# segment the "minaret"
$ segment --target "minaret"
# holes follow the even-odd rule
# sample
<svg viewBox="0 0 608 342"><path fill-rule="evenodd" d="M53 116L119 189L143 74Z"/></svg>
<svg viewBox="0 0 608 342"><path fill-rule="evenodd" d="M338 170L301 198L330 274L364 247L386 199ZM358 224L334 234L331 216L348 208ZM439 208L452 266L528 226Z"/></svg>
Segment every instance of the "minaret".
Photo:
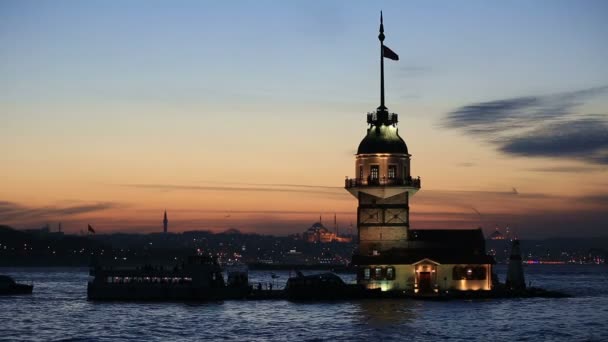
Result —
<svg viewBox="0 0 608 342"><path fill-rule="evenodd" d="M337 217L335 212L334 214L334 233L338 232L337 231Z"/></svg>
<svg viewBox="0 0 608 342"><path fill-rule="evenodd" d="M336 235L336 237L339 237L339 233L338 229L337 218L336 213L334 213L334 227Z"/></svg>
<svg viewBox="0 0 608 342"><path fill-rule="evenodd" d="M393 249L406 248L408 240L409 222L409 198L415 194L420 188L420 178L412 179L410 172L410 156L406 143L399 135L397 127L398 114L390 113L385 105L384 86L384 58L398 60L398 55L384 45L384 32L382 13L378 38L380 42L380 105L375 112L367 113L367 133L359 145L355 160L355 178L345 180L345 188L358 199L357 225L359 246L354 258L358 257L359 262L369 256L378 256Z"/></svg>
<svg viewBox="0 0 608 342"><path fill-rule="evenodd" d="M165 209L163 223L163 228L164 228L163 230L164 234L167 234L168 228L168 221L167 216L167 212Z"/></svg>

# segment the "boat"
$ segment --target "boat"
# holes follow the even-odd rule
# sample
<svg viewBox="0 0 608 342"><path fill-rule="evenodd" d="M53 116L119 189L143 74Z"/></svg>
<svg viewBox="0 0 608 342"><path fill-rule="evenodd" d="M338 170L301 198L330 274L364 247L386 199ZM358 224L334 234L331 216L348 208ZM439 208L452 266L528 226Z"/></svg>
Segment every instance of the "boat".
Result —
<svg viewBox="0 0 608 342"><path fill-rule="evenodd" d="M87 292L88 300L103 301L208 301L245 298L251 291L246 279L242 274L236 279L240 281L232 281L227 285L223 279L222 269L216 259L205 255L189 256L183 264L173 268L155 267L147 265L133 269L117 269L94 266L89 273L94 278L88 282Z"/></svg>
<svg viewBox="0 0 608 342"><path fill-rule="evenodd" d="M31 294L33 290L33 284L24 284L16 283L11 277L4 275L0 275L0 295L12 295L27 294Z"/></svg>
<svg viewBox="0 0 608 342"><path fill-rule="evenodd" d="M240 263L236 264L226 265L227 285L229 287L245 287L249 286L248 272L248 268L246 264L241 264Z"/></svg>
<svg viewBox="0 0 608 342"><path fill-rule="evenodd" d="M338 300L343 299L372 298L380 295L380 289L366 289L363 285L355 284L347 284L341 278L332 272L309 275L304 275L298 271L296 277L289 278L285 287L286 297L291 300L305 301L308 300Z"/></svg>

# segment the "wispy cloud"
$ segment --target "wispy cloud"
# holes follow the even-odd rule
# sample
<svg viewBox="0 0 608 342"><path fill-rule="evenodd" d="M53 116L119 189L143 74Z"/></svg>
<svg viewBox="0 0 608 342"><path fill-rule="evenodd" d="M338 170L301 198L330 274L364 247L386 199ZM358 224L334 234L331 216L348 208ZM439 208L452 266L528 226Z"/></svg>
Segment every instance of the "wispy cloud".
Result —
<svg viewBox="0 0 608 342"><path fill-rule="evenodd" d="M59 207L55 206L36 207L26 206L17 203L6 201L0 201L0 223L6 222L23 221L31 221L52 218L70 217L88 213L92 213L114 208L121 207L119 204L111 202L106 202Z"/></svg>
<svg viewBox="0 0 608 342"><path fill-rule="evenodd" d="M589 98L608 93L608 85L564 93L541 96L531 96L491 101L467 105L449 113L442 125L443 127L457 129L496 145L499 150L507 154L533 157L572 158L599 164L608 164L608 115L598 114L574 115L574 108L582 104Z"/></svg>
<svg viewBox="0 0 608 342"><path fill-rule="evenodd" d="M524 170L528 171L544 173L568 173L587 172L585 173L592 172L603 172L608 170L606 167L590 166L554 166L550 167L545 167L529 168Z"/></svg>
<svg viewBox="0 0 608 342"><path fill-rule="evenodd" d="M590 203L597 205L606 206L608 206L608 193L606 194L593 194L582 197L581 200Z"/></svg>
<svg viewBox="0 0 608 342"><path fill-rule="evenodd" d="M231 183L234 184L241 185L258 186L279 187L305 188L327 189L338 189L342 190L343 188L344 187L335 186L313 185L294 184L276 183Z"/></svg>
<svg viewBox="0 0 608 342"><path fill-rule="evenodd" d="M313 215L310 217L317 217L320 215L329 217L335 214L340 215L352 215L356 213L355 211L341 211L307 210L275 210L271 209L263 210L250 210L246 209L242 210L231 210L203 209L181 209L171 209L171 213L198 214L196 213L211 214L221 214L221 218L235 218L242 214L245 215L299 215ZM147 214L158 214L158 210L154 209L148 209L137 212L144 212ZM229 214L229 217L225 216Z"/></svg>
<svg viewBox="0 0 608 342"><path fill-rule="evenodd" d="M468 228L481 226L491 231L495 225L517 227L522 237L541 236L572 235L580 233L602 235L608 217L605 208L608 203L608 195L604 192L591 193L584 196L556 195L528 192L524 188L518 187L495 191L463 191L427 190L419 192L412 203L411 219L413 228ZM27 206L8 201L0 201L0 223L5 223L19 227L34 226L60 219L65 230L75 232L91 222L99 232L152 232L161 230L160 212L155 208L126 206L113 203L94 203L57 205L41 207ZM219 232L233 227L246 232L270 234L284 234L304 231L321 214L331 222L335 211L326 211L322 208L292 208L286 209L268 208L264 210L241 208L235 210L191 209L176 208L169 211L170 229L177 232L186 230L203 229ZM356 211L342 207L336 211L341 231L346 231L356 220ZM356 206L356 200L351 197L352 207ZM303 191L315 185L304 185ZM115 209L110 216L105 210Z"/></svg>
<svg viewBox="0 0 608 342"><path fill-rule="evenodd" d="M173 191L177 190L194 191L222 191L245 192L274 192L295 193L314 194L326 196L332 196L348 198L349 194L341 187L322 186L309 185L289 184L251 184L241 183L240 186L220 185L223 183L218 183L214 185L190 185L168 184L121 184L120 186L126 187L164 191Z"/></svg>
<svg viewBox="0 0 608 342"><path fill-rule="evenodd" d="M548 124L525 133L506 138L498 141L501 145L500 150L507 153L512 154L531 156L568 157L581 157L592 160L601 156L595 154L608 147L608 124L605 120L590 118L586 118Z"/></svg>

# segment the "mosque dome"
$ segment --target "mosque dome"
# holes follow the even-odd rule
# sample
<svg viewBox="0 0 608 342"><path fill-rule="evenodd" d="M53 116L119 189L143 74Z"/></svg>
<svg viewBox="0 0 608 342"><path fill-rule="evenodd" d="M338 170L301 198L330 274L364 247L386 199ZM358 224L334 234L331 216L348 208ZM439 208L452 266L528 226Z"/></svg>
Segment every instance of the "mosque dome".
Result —
<svg viewBox="0 0 608 342"><path fill-rule="evenodd" d="M322 223L318 222L316 222L307 230L311 231L315 231L328 232L328 229L323 226Z"/></svg>

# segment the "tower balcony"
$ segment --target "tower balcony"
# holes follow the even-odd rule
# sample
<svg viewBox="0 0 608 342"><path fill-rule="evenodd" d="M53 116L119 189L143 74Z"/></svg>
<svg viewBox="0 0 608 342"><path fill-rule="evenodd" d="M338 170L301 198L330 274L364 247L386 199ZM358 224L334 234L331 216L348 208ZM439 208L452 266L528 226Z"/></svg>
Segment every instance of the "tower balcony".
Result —
<svg viewBox="0 0 608 342"><path fill-rule="evenodd" d="M406 178L390 178L386 177L374 178L368 177L367 179L363 178L345 178L345 189L347 190L356 197L358 197L358 192L364 192L382 198L387 198L407 191L410 196L415 194L421 187L421 181L420 177L414 178L410 177Z"/></svg>
<svg viewBox="0 0 608 342"><path fill-rule="evenodd" d="M418 190L421 186L421 181L420 177L416 178L408 177L410 178L393 178L381 177L379 178L370 178L366 179L358 178L346 178L345 183L345 188L347 189L355 187L366 187L371 186L375 187L382 186L402 186L418 188Z"/></svg>

